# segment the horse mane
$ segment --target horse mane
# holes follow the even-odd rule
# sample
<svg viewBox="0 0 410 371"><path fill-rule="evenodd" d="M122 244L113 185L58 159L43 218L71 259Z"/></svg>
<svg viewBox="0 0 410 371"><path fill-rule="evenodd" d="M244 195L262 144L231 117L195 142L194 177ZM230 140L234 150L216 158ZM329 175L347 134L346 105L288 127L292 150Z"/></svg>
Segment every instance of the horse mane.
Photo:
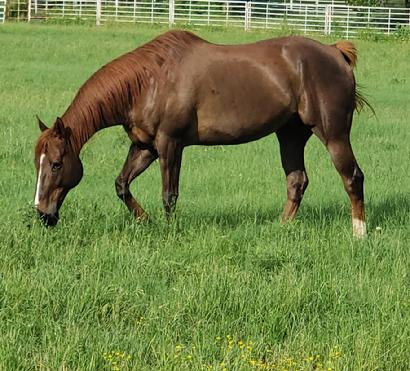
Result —
<svg viewBox="0 0 410 371"><path fill-rule="evenodd" d="M64 125L72 129L71 143L75 151L79 152L84 144L95 132L109 124L121 124L128 119L125 116L136 100L144 91L152 79L158 79L166 66L174 65L181 59L185 50L193 43L202 39L188 31L175 31L166 32L144 45L130 52L125 54L103 66L89 78L79 90L74 99L62 118Z"/></svg>

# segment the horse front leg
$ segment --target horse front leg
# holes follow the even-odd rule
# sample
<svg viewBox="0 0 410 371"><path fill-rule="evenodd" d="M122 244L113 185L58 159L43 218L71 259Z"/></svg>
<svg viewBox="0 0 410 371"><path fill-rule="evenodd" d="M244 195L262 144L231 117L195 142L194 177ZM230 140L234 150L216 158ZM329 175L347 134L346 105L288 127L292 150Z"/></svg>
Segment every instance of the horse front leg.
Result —
<svg viewBox="0 0 410 371"><path fill-rule="evenodd" d="M116 191L118 196L126 205L132 214L138 219L142 218L147 215L140 205L135 199L131 193L129 188L132 181L144 171L148 168L151 163L159 157L156 152L152 150L138 148L136 144L132 144L122 170L115 182Z"/></svg>
<svg viewBox="0 0 410 371"><path fill-rule="evenodd" d="M183 147L178 141L170 138L162 138L158 146L158 150L163 187L162 190L163 200L163 204L167 218L170 217L175 210L178 197L179 179Z"/></svg>
<svg viewBox="0 0 410 371"><path fill-rule="evenodd" d="M304 162L304 149L307 141L312 134L311 130L302 123L299 118L294 118L277 132L277 136L279 141L282 166L286 175L287 185L287 200L285 204L281 219L282 223L295 218L301 202L304 193L308 185L308 179Z"/></svg>

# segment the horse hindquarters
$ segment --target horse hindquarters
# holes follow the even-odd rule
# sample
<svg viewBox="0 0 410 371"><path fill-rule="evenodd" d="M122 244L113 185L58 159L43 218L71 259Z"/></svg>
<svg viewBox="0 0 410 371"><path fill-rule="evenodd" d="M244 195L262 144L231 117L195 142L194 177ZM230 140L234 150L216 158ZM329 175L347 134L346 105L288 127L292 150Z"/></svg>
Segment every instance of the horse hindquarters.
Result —
<svg viewBox="0 0 410 371"><path fill-rule="evenodd" d="M299 115L304 123L312 128L313 133L317 135L325 145L330 154L333 163L342 179L346 191L351 201L353 234L358 237L364 237L366 232L363 183L364 176L356 161L350 142L350 133L356 96L354 75L351 68L346 61L337 60L330 70L334 72L334 76L327 75L323 80L320 73L310 75L305 82L305 87L299 109ZM337 57L342 58L341 54Z"/></svg>

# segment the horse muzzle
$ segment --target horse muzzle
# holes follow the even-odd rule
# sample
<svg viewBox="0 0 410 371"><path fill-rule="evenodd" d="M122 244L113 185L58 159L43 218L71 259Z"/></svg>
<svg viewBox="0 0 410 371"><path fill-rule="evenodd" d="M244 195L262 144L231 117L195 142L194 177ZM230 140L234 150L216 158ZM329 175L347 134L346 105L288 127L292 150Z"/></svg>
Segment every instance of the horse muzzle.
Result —
<svg viewBox="0 0 410 371"><path fill-rule="evenodd" d="M39 210L38 211L41 220L46 227L54 227L57 223L59 219L59 217L58 212L54 214L48 214L44 213Z"/></svg>

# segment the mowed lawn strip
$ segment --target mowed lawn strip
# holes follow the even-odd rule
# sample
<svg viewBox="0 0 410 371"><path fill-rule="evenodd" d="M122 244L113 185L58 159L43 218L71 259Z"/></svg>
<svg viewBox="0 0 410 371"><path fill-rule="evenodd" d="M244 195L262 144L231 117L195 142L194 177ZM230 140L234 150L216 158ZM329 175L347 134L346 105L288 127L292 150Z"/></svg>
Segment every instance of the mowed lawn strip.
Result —
<svg viewBox="0 0 410 371"><path fill-rule="evenodd" d="M36 113L49 125L62 114L83 82L103 64L166 31L165 27L107 25L100 27L81 25L5 24L0 27L0 296L0 370L32 369L47 370L185 370L320 369L345 370L372 369L396 370L409 368L410 352L410 184L408 180L410 157L410 78L408 70L410 42L355 40L359 53L357 81L375 109L377 118L366 111L354 118L351 143L364 174L369 237L361 242L351 236L350 203L324 146L313 136L306 148L306 165L310 181L296 222L281 227L279 219L286 196L285 177L281 168L277 138L273 135L253 143L238 146L192 147L184 150L177 218L168 225L162 211L160 172L156 162L132 184L132 191L153 219L150 224L136 224L115 194L114 182L129 149L129 141L121 127L104 130L91 139L82 152L85 175L79 186L69 194L61 210L61 220L55 229L42 228L32 208L36 178L32 153L39 133L35 117ZM240 30L199 29L194 32L212 41L226 44L256 41L276 35L271 32L244 32ZM319 39L330 44L337 39Z"/></svg>

